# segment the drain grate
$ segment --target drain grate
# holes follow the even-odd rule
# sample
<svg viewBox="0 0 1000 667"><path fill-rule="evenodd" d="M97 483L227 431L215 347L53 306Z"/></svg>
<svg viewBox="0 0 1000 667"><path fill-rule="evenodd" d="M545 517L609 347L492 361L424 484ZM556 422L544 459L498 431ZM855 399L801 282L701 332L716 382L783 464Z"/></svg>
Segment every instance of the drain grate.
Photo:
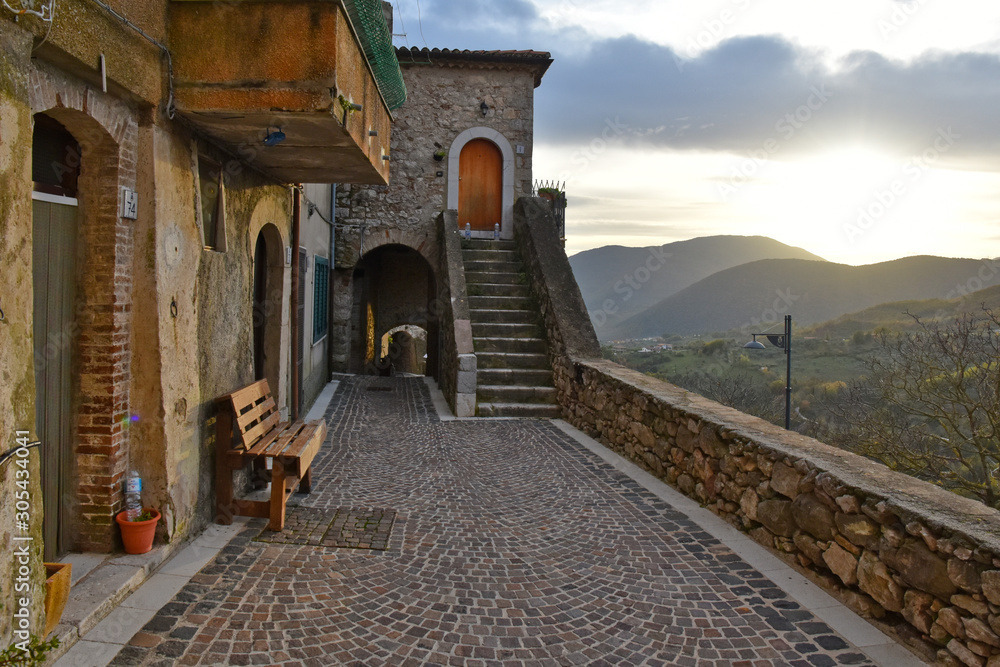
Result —
<svg viewBox="0 0 1000 667"><path fill-rule="evenodd" d="M273 532L265 528L255 539L261 542L335 548L349 548L386 550L396 515L394 510L374 508L345 508L323 509L304 507L288 507L285 526L282 532Z"/></svg>

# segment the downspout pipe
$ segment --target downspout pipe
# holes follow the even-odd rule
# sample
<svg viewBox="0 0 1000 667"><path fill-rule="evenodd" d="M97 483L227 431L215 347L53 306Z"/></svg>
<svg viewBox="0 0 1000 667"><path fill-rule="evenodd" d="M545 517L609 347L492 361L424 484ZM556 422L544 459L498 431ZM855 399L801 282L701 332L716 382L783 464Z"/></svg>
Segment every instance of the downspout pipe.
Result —
<svg viewBox="0 0 1000 667"><path fill-rule="evenodd" d="M336 206L337 184L331 184L330 197L331 197L330 210L329 275L328 282L328 307L327 314L328 318L327 329L327 355L328 365L327 370L329 376L334 366L334 349L333 345L334 325L335 320L334 315L335 297L334 292L335 286L334 282L335 272L335 244Z"/></svg>
<svg viewBox="0 0 1000 667"><path fill-rule="evenodd" d="M300 232L301 196L301 185L297 184L292 190L293 196L292 225L292 253L291 276L290 312L291 352L291 408L292 420L300 419L299 390L299 361L301 354L301 334L299 330L298 321L300 268L299 257Z"/></svg>

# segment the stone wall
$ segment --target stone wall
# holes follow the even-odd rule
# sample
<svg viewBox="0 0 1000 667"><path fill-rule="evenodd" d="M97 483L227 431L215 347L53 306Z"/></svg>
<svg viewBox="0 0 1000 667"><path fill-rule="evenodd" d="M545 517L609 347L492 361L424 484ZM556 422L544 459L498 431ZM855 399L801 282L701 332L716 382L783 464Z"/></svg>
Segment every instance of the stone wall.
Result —
<svg viewBox="0 0 1000 667"><path fill-rule="evenodd" d="M441 340L440 367L438 382L454 414L459 417L470 417L476 415L477 361L474 351L471 323L461 248L461 240L456 221L457 215L455 211L447 211L439 216L438 226L441 237L441 276L442 286L437 299L436 315L440 318Z"/></svg>
<svg viewBox="0 0 1000 667"><path fill-rule="evenodd" d="M429 263L438 283L431 303L451 304L445 260L449 252L441 243L440 214L448 209L449 187L457 191L457 177L449 181L449 158L434 159L437 151L449 152L459 136L472 130L501 134L513 147L522 146L524 152L515 154L511 164L512 196L530 194L533 123L533 93L547 62L510 62L511 56L471 60L459 52L424 54L418 53L399 56L408 92L407 103L397 111L390 146L392 177L389 186L347 185L336 189L336 241L333 322L331 336L333 371L360 371L364 365L357 359L360 339L357 297L362 291L355 283L354 269L361 267L366 256L385 245L402 245L418 251ZM475 371L474 358L463 358L463 387L469 389ZM454 328L442 322L442 335L447 342L432 349L453 350ZM442 376L458 372L447 367L454 360L442 359ZM444 218L457 231L457 216ZM490 107L485 117L479 107L482 100ZM474 389L460 393L474 395ZM471 355L471 330L468 350Z"/></svg>
<svg viewBox="0 0 1000 667"><path fill-rule="evenodd" d="M920 653L937 658L939 664L1000 667L1000 512L838 449L713 402L698 395L602 359L593 351L597 341L584 309L572 314L563 306L573 295L566 282L564 252L547 231L546 212L526 202L516 220L519 240L548 331L560 404L568 421L710 509L805 572L863 616L880 619Z"/></svg>
<svg viewBox="0 0 1000 667"><path fill-rule="evenodd" d="M522 146L525 151L514 158L513 198L531 194L533 123L533 98L536 74L532 68L514 66L499 68L490 64L453 67L447 62L412 62L401 56L401 65L408 92L407 102L396 114L390 149L392 176L389 186L356 185L339 188L337 195L337 224L345 232L365 226L367 235L378 236L390 228L415 231L434 230L438 215L448 208L448 188L458 186L448 181L448 159L437 161L434 156L437 151L450 151L453 142L463 131L480 127L499 132L513 146ZM338 238L337 245L352 245L353 236L345 233L344 239ZM484 118L480 110L480 101L486 101L490 109Z"/></svg>

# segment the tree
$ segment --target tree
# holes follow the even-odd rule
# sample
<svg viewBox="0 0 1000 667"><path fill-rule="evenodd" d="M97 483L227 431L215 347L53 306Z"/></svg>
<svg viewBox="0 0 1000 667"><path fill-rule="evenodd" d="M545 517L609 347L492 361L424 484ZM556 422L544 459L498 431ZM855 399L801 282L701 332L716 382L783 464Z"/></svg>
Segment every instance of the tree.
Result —
<svg viewBox="0 0 1000 667"><path fill-rule="evenodd" d="M981 311L942 321L925 321L907 312L917 325L912 333L876 332L878 352L867 361L869 375L853 383L833 410L834 418L818 438L879 461L885 465L1000 509L1000 319L1000 315L983 306Z"/></svg>
<svg viewBox="0 0 1000 667"><path fill-rule="evenodd" d="M730 367L719 373L694 372L669 376L668 381L719 403L762 418L776 424L784 424L784 395L777 396L769 389L765 378L748 370L735 367ZM784 381L780 381L783 390Z"/></svg>

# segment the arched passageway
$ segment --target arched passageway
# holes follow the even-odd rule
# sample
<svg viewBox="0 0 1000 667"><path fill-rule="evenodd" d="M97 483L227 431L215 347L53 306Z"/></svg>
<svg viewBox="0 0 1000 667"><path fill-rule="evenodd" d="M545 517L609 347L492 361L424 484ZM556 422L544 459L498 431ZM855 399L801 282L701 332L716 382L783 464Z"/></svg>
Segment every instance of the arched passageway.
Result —
<svg viewBox="0 0 1000 667"><path fill-rule="evenodd" d="M351 351L349 369L353 373L388 374L393 363L391 352L401 353L403 349L398 346L394 348L388 343L387 334L404 331L411 335L409 327L416 327L426 332L425 342L426 360L416 356L413 365L406 364L407 369L423 366L422 370L405 370L437 376L439 329L435 314L439 310L433 302L437 295L436 279L432 268L420 253L403 245L386 245L373 250L365 255L354 270L351 327ZM416 353L416 344L408 342L408 346Z"/></svg>

